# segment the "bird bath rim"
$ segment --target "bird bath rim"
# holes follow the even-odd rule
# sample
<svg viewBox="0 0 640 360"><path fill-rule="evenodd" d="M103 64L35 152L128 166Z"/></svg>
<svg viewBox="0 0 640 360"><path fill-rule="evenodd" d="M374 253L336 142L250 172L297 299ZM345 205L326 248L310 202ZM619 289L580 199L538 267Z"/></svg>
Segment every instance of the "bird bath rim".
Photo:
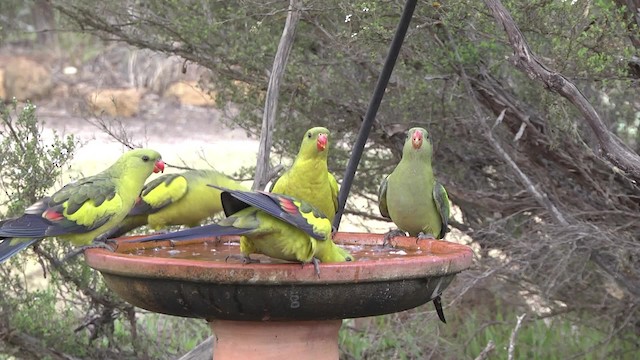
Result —
<svg viewBox="0 0 640 360"><path fill-rule="evenodd" d="M473 252L468 246L441 240L421 239L400 236L391 239L396 249L419 249L425 252L424 256L397 257L385 259L334 263L320 263L320 277L317 277L312 264L302 265L293 263L245 264L234 262L212 261L141 256L125 252L137 249L170 246L169 241L142 243L130 243L124 242L136 237L126 237L115 239L119 247L113 252L99 248L85 250L85 257L87 264L96 270L114 275L208 283L213 282L224 284L312 284L377 282L385 280L389 281L456 274L470 267L472 262ZM337 232L334 237L336 244L355 245L382 245L383 234L347 232ZM203 237L199 239L181 242L176 245L201 242L215 239ZM237 236L222 237L225 241L235 241Z"/></svg>

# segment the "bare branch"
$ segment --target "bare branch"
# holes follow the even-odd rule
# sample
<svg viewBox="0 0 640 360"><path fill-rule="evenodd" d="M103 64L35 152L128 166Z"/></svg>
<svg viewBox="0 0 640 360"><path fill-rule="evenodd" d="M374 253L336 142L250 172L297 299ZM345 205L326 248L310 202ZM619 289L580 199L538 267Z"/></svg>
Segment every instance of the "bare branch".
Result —
<svg viewBox="0 0 640 360"><path fill-rule="evenodd" d="M521 327L523 319L526 317L526 313L521 315L517 316L517 322L512 332L509 340L508 355L508 360L513 360L514 358L515 352L515 348L517 335Z"/></svg>
<svg viewBox="0 0 640 360"><path fill-rule="evenodd" d="M538 190L529 178L518 166L500 144L493 136L493 131L485 131L485 134L498 154L502 157L517 175L520 180L525 186L528 192L534 196L538 203L549 211L557 222L563 225L569 225L569 223L564 216L555 205L551 202L546 194ZM503 117L506 109L501 112L500 117Z"/></svg>
<svg viewBox="0 0 640 360"><path fill-rule="evenodd" d="M293 45L296 28L301 15L302 0L290 0L289 11L274 61L267 90L262 125L258 156L253 189L263 189L266 184L269 180L270 172L270 150L272 146L272 136L275 126L277 114L280 83L283 78L289 55Z"/></svg>
<svg viewBox="0 0 640 360"><path fill-rule="evenodd" d="M495 344L493 340L489 340L489 341L486 346L481 352L475 359L476 360L484 360L488 358L491 352L492 353L495 349Z"/></svg>

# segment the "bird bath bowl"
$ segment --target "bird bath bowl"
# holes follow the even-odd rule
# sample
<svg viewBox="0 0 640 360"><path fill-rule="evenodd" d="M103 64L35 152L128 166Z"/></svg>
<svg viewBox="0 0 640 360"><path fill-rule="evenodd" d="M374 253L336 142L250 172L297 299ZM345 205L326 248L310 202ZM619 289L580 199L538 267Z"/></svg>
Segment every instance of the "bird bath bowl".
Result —
<svg viewBox="0 0 640 360"><path fill-rule="evenodd" d="M215 335L214 356L216 360L233 359L278 359L288 356L297 359L338 359L338 332L342 319L379 315L407 310L428 302L443 292L455 275L471 266L473 253L468 246L439 240L417 240L412 237L397 237L392 240L394 248L382 247L383 235L366 233L336 233L335 243L347 248L357 259L352 263L320 263L320 277L316 275L313 266L281 262L255 255L262 263L243 264L236 259L224 260L228 255L240 253L236 237L206 238L176 243L173 247L168 241L144 243L126 243L127 238L119 238L116 252L99 249L89 249L84 253L88 265L101 272L108 287L133 305L155 312L172 315L206 319Z"/></svg>

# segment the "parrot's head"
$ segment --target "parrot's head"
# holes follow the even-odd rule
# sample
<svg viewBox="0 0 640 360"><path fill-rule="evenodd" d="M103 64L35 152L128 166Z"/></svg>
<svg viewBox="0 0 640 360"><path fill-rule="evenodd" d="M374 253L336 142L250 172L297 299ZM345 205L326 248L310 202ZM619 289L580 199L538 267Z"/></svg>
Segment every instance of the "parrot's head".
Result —
<svg viewBox="0 0 640 360"><path fill-rule="evenodd" d="M423 154L429 157L431 156L431 143L428 132L423 128L417 128L417 127L409 130L405 144L405 153L411 150L413 150L419 154Z"/></svg>
<svg viewBox="0 0 640 360"><path fill-rule="evenodd" d="M300 151L300 155L307 157L311 157L317 154L326 154L325 150L326 150L328 146L329 136L329 132L327 128L321 127L315 127L310 129L306 132L301 144Z"/></svg>
<svg viewBox="0 0 640 360"><path fill-rule="evenodd" d="M161 155L156 151L149 149L135 149L123 154L119 160L113 166L118 171L124 172L125 174L138 175L143 178L143 182L152 173L163 172L165 165L161 159Z"/></svg>

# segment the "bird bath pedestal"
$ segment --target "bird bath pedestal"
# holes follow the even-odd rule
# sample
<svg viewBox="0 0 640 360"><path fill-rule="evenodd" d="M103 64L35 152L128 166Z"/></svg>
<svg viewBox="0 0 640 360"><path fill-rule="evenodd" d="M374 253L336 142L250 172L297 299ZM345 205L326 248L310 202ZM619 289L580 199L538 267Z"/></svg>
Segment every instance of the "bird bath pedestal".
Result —
<svg viewBox="0 0 640 360"><path fill-rule="evenodd" d="M343 319L378 315L402 311L427 303L441 293L458 273L472 264L472 250L466 246L439 240L419 240L409 237L393 238L394 248L382 248L382 235L366 233L336 233L335 242L346 247L357 259L353 262L320 264L319 278L311 264L275 263L243 264L234 260L224 261L227 255L238 252L237 239L231 237L220 240L206 238L178 243L172 248L168 241L156 243L126 243L127 238L118 239L118 248L115 253L102 249L89 249L84 253L88 265L101 272L108 287L133 305L155 312L171 315L207 319L214 334L214 356L215 360L236 359L338 359L338 331Z"/></svg>

